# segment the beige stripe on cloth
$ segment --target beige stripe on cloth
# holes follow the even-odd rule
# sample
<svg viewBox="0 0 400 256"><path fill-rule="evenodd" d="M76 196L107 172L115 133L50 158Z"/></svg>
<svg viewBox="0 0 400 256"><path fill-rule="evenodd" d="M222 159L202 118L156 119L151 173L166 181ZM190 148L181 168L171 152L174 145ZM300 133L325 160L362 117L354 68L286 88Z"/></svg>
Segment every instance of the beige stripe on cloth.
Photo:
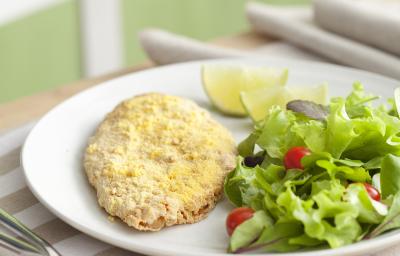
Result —
<svg viewBox="0 0 400 256"><path fill-rule="evenodd" d="M50 244L54 244L68 238L76 235L80 233L80 232L59 219L54 219L38 227L33 229L34 232L40 236L43 237L48 238L46 239Z"/></svg>
<svg viewBox="0 0 400 256"><path fill-rule="evenodd" d="M7 173L19 167L19 160L21 148L20 146L12 150L4 155L0 157L0 175L6 174Z"/></svg>
<svg viewBox="0 0 400 256"><path fill-rule="evenodd" d="M141 256L139 254L120 249L88 237L59 219L48 220L51 213L46 212L47 218L37 214L27 215L36 211L29 211L33 207L37 207L38 201L26 186L20 189L17 188L11 191L3 190L4 197L0 197L0 207L10 213L18 216L22 214L26 218L33 218L35 223L40 218L40 225L33 227L33 231L37 233L51 244L56 246L60 253L65 256L72 255L87 256L85 255L108 256ZM9 179L16 177L10 177L11 172L21 172L19 158L22 144L32 125L33 124L29 124L25 127L21 127L4 135L0 138L0 146L3 146L0 150L0 181L7 183ZM0 245L0 255L9 256L16 254L7 250ZM47 209L40 209L42 213ZM68 243L68 247L61 246ZM2 187L0 187L0 195L2 191ZM15 141L14 145L11 141ZM23 179L23 175L19 176ZM82 243L82 239L86 242Z"/></svg>
<svg viewBox="0 0 400 256"><path fill-rule="evenodd" d="M1 208L8 212L12 214L14 214L27 208L32 206L37 203L38 203L38 201L30 191L27 187L24 188L19 190L15 192L4 197L0 198L0 208Z"/></svg>

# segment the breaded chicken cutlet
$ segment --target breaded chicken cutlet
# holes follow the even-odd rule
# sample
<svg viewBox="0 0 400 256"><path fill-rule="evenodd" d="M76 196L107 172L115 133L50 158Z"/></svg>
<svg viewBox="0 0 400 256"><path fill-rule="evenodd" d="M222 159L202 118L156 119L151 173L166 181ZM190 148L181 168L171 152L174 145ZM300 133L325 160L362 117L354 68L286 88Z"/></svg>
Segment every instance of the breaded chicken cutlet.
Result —
<svg viewBox="0 0 400 256"><path fill-rule="evenodd" d="M235 167L236 147L230 132L210 117L209 113L188 99L154 93L134 97L119 104L105 119L98 128L94 136L90 138L84 158L84 166L89 180L96 190L99 204L111 215L118 217L129 225L139 230L156 231L164 227L177 224L194 223L206 217L209 211L213 209L222 193L224 179L227 173Z"/></svg>

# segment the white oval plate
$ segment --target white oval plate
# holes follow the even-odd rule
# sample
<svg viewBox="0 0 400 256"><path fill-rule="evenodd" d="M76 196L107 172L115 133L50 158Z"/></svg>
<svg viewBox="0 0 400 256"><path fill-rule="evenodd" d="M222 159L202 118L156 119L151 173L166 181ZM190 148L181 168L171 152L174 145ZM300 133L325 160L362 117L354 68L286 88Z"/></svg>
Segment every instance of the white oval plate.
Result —
<svg viewBox="0 0 400 256"><path fill-rule="evenodd" d="M325 82L329 83L330 96L346 95L350 92L352 83L357 80L362 82L368 91L385 97L391 97L395 87L400 85L398 81L362 71L326 64L272 58L268 60L244 59L229 59L195 62L160 67L136 73L112 80L85 91L67 100L52 110L41 119L29 134L22 151L22 163L29 187L39 200L56 215L69 224L85 233L111 244L141 253L157 255L180 255L184 256L199 255L226 255L228 239L225 230L225 217L231 207L227 201L220 202L207 219L196 224L175 226L153 233L135 231L118 221L110 222L105 211L98 206L94 189L88 184L82 165L82 155L88 139L105 116L109 112L123 99L147 92L160 92L189 98L211 111L213 116L232 132L237 141L243 139L251 129L251 123L248 119L232 118L221 115L213 110L202 88L200 80L200 66L205 63L239 63L249 65L279 67L288 67L290 72L289 85L315 85ZM368 254L400 242L400 232L395 231L373 239L336 249L282 254L278 255L316 255L351 255Z"/></svg>

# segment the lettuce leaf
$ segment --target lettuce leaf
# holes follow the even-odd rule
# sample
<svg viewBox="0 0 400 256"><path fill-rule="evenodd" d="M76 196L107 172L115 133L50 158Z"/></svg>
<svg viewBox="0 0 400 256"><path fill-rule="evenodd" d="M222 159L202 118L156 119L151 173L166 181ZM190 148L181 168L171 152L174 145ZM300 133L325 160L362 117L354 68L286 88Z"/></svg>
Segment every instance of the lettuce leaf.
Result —
<svg viewBox="0 0 400 256"><path fill-rule="evenodd" d="M303 233L303 229L301 223L297 222L290 222L286 223L276 223L271 227L265 228L263 232L253 246L259 250L263 252L283 252L292 251L301 248L301 246L294 243L290 243L290 240L297 237Z"/></svg>
<svg viewBox="0 0 400 256"><path fill-rule="evenodd" d="M371 116L360 119L355 119L351 121L355 126L355 130L357 134L357 137L353 139L344 154L347 158L356 159L367 161L380 156L384 156L389 153L396 154L399 152L397 132L400 132L399 127L400 124L393 120L395 118L379 111L375 111Z"/></svg>
<svg viewBox="0 0 400 256"><path fill-rule="evenodd" d="M226 176L224 187L225 193L231 202L237 206L249 206L258 211L264 212L270 219L269 224L256 228L247 223L250 232L237 238L233 246L235 252L255 251L268 252L274 251L283 252L324 245L334 248L353 243L362 239L376 236L388 230L400 227L400 121L396 103L392 103L392 109L388 110L384 105L375 108L371 103L379 98L365 92L361 83L357 82L353 84L353 92L346 98L332 98L328 108L329 112L325 119L318 120L290 111L286 111L277 106L272 107L265 119L255 124L254 130L239 146L239 154L237 168ZM285 170L283 160L287 151L293 146L306 146L312 153L302 158L302 170ZM244 166L242 157L256 154L265 156L263 163L253 168ZM381 192L382 198L380 202L371 199L363 184L372 182Z"/></svg>
<svg viewBox="0 0 400 256"><path fill-rule="evenodd" d="M357 218L360 223L378 224L382 221L385 216L379 213L375 208L372 202L373 199L370 198L366 190L362 184L355 183L348 186L344 199L349 202L356 207L359 213Z"/></svg>
<svg viewBox="0 0 400 256"><path fill-rule="evenodd" d="M280 107L276 106L270 109L270 111L263 124L261 133L259 137L256 142L258 146L265 150L270 157L274 158L278 158L282 159L284 155L288 149L294 146L304 145L304 143L299 136L290 129L296 120L296 116L291 112L282 110Z"/></svg>
<svg viewBox="0 0 400 256"><path fill-rule="evenodd" d="M264 208L264 195L267 193L275 196L279 194L283 188L283 183L285 179L289 179L295 175L302 174L296 171L286 172L282 166L271 164L265 169L259 166L253 168L247 167L243 164L243 158L239 156L237 160L237 165L235 169L226 176L224 184L224 190L225 194L234 205L239 207L244 205L249 206L257 210Z"/></svg>
<svg viewBox="0 0 400 256"><path fill-rule="evenodd" d="M400 157L389 154L382 159L380 177L380 186L383 198L387 198L388 196L393 195L398 193L400 189Z"/></svg>
<svg viewBox="0 0 400 256"><path fill-rule="evenodd" d="M330 153L334 158L339 158L346 149L357 135L354 130L354 126L346 112L345 103L344 99L338 98L330 104L330 114L327 119L326 140L326 151Z"/></svg>
<svg viewBox="0 0 400 256"><path fill-rule="evenodd" d="M300 123L297 122L292 125L291 130L293 132L303 140L305 145L313 152L323 152L325 149L326 126L323 122L312 120L308 122L304 122Z"/></svg>
<svg viewBox="0 0 400 256"><path fill-rule="evenodd" d="M244 140L238 145L238 149L239 155L240 155L244 157L253 155L254 152L255 144L259 136L258 132L256 131L252 133Z"/></svg>
<svg viewBox="0 0 400 256"><path fill-rule="evenodd" d="M371 94L367 94L365 93L363 85L359 82L355 82L354 84L353 82L353 90L346 99L346 109L349 115L352 118L363 116L365 116L365 113L368 112L368 107L370 107L370 105L366 106L365 105L377 99L379 99L379 97Z"/></svg>
<svg viewBox="0 0 400 256"><path fill-rule="evenodd" d="M229 252L235 252L240 248L248 246L250 244L260 236L261 232L265 229L269 229L274 223L273 219L267 215L264 211L258 211L254 213L253 217L247 220L238 226L234 231L231 237L229 247Z"/></svg>
<svg viewBox="0 0 400 256"><path fill-rule="evenodd" d="M249 168L245 167L242 163L244 158L238 156L236 168L231 172L227 176L224 183L224 193L233 204L238 207L243 205L243 199L245 191L249 189L255 178L255 173L253 168Z"/></svg>
<svg viewBox="0 0 400 256"><path fill-rule="evenodd" d="M339 166L327 160L317 160L316 162L317 166L321 167L321 168L325 169L331 178L339 178L355 182L367 182L371 181L371 177L368 171L362 167L352 167L343 165Z"/></svg>
<svg viewBox="0 0 400 256"><path fill-rule="evenodd" d="M382 233L392 229L399 228L400 228L400 192L398 192L394 197L388 213L387 215L381 223L368 235L367 234L367 238L372 238L377 236Z"/></svg>
<svg viewBox="0 0 400 256"><path fill-rule="evenodd" d="M319 191L308 200L304 200L297 196L292 190L292 185L288 182L288 189L278 197L277 202L281 206L287 211L287 220L291 217L301 222L304 226L304 233L310 237L321 241L325 241L333 248L352 243L361 234L362 230L360 225L357 220L358 212L356 208L351 204L341 200L344 193L345 189L337 180L332 180L325 189Z"/></svg>
<svg viewBox="0 0 400 256"><path fill-rule="evenodd" d="M302 234L301 236L295 237L289 239L289 244L295 245L299 245L305 247L312 247L325 244L325 242L311 237L306 234Z"/></svg>

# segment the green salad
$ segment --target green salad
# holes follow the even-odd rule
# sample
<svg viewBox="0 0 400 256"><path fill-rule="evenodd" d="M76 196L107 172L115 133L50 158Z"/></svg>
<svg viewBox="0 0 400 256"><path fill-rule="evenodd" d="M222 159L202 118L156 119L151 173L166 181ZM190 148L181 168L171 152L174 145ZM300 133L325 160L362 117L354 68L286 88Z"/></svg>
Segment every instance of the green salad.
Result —
<svg viewBox="0 0 400 256"><path fill-rule="evenodd" d="M361 83L354 83L352 92L345 98L340 97L332 98L328 106L319 105L312 102L300 100L289 102L286 110L278 106L273 106L264 120L255 123L254 131L238 145L239 155L236 168L226 177L224 188L225 194L236 207L228 217L227 226L230 235L229 251L237 253L250 251L271 252L281 252L329 247L335 248L378 236L386 231L400 227L400 121L395 99L388 101L389 105L372 106L372 102L379 98L365 92Z"/></svg>

